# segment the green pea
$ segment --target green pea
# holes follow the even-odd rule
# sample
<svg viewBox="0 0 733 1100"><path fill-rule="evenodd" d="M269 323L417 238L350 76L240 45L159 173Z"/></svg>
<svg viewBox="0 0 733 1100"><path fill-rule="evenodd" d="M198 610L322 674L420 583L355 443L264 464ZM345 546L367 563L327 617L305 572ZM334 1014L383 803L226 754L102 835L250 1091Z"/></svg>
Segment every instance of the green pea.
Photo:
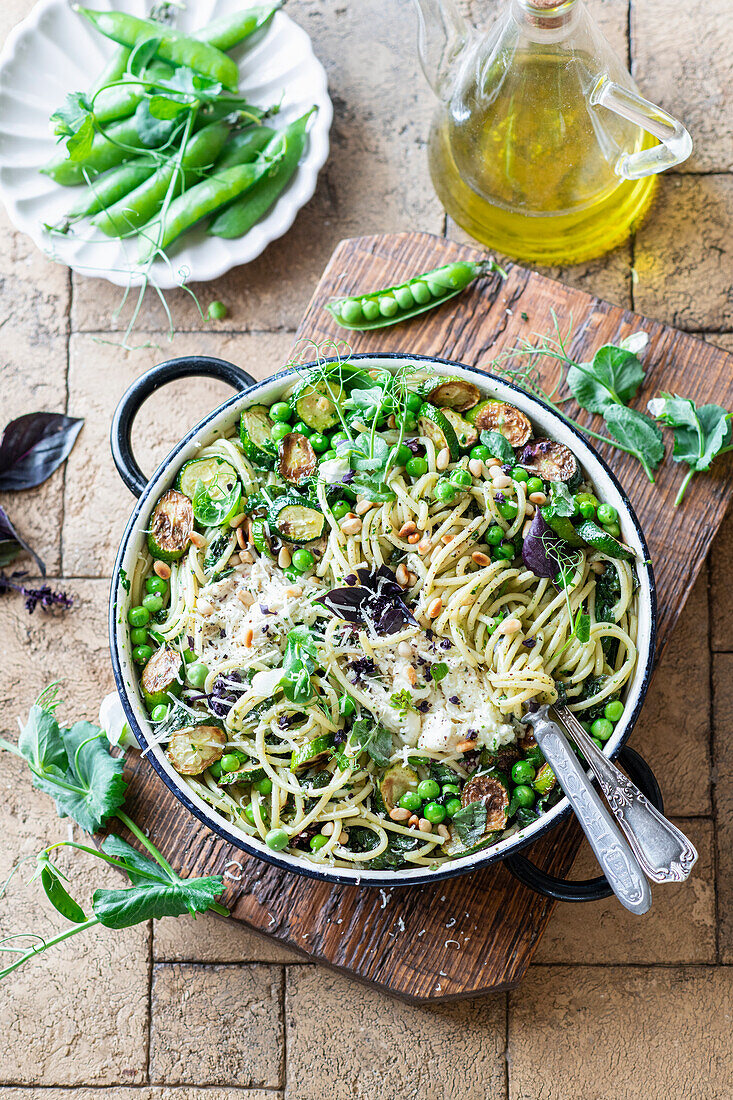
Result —
<svg viewBox="0 0 733 1100"><path fill-rule="evenodd" d="M618 539L621 534L619 523L613 522L611 523L605 523L602 525L605 531L613 537Z"/></svg>
<svg viewBox="0 0 733 1100"><path fill-rule="evenodd" d="M406 464L406 473L412 478L418 478L424 475L428 470L428 462L423 456L413 456Z"/></svg>
<svg viewBox="0 0 733 1100"><path fill-rule="evenodd" d="M501 543L504 537L504 531L501 526L495 524L488 529L485 535L486 542L490 545L497 546Z"/></svg>
<svg viewBox="0 0 733 1100"><path fill-rule="evenodd" d="M520 785L515 787L512 796L515 801L520 807L529 808L535 804L535 793L532 788L526 785Z"/></svg>
<svg viewBox="0 0 733 1100"><path fill-rule="evenodd" d="M528 483L529 479L529 476L523 468L519 467L515 467L510 471L510 475L515 482L520 483Z"/></svg>
<svg viewBox="0 0 733 1100"><path fill-rule="evenodd" d="M523 785L531 783L535 777L536 771L529 761L525 760L520 760L513 765L511 772L511 777L515 784Z"/></svg>
<svg viewBox="0 0 733 1100"><path fill-rule="evenodd" d="M314 852L318 851L328 843L329 838L321 834L317 834L310 839L309 844L310 849Z"/></svg>
<svg viewBox="0 0 733 1100"><path fill-rule="evenodd" d="M406 466L407 462L409 462L412 456L412 453L409 447L405 444L400 444L395 453L394 460L396 466Z"/></svg>
<svg viewBox="0 0 733 1100"><path fill-rule="evenodd" d="M209 668L204 664L199 662L195 662L188 665L186 669L186 681L192 687L198 689L202 689L209 673Z"/></svg>
<svg viewBox="0 0 733 1100"><path fill-rule="evenodd" d="M272 780L268 777L264 777L256 782L254 785L256 791L264 796L271 794L273 787Z"/></svg>
<svg viewBox="0 0 733 1100"><path fill-rule="evenodd" d="M462 488L466 488L471 486L473 482L473 478L469 471L461 467L459 467L452 471L449 477L450 482L456 486Z"/></svg>
<svg viewBox="0 0 733 1100"><path fill-rule="evenodd" d="M333 449L329 449L323 453L321 457L322 461L328 461L337 458L337 452Z"/></svg>
<svg viewBox="0 0 733 1100"><path fill-rule="evenodd" d="M130 630L130 639L134 647L147 644L148 640L148 632L146 628L141 627L139 628L135 628Z"/></svg>
<svg viewBox="0 0 733 1100"><path fill-rule="evenodd" d="M470 458L482 461L486 461L492 456L489 448L482 444L476 444L471 449L469 453L470 454Z"/></svg>
<svg viewBox="0 0 733 1100"><path fill-rule="evenodd" d="M363 314L366 320L371 322L377 319L381 313L377 301L370 299L363 299L361 302L361 306Z"/></svg>
<svg viewBox="0 0 733 1100"><path fill-rule="evenodd" d="M605 718L598 718L591 724L591 732L592 736L602 742L609 739L613 732L613 725L611 721Z"/></svg>
<svg viewBox="0 0 733 1100"><path fill-rule="evenodd" d="M496 555L496 560L512 560L515 555L515 548L512 542L506 542L506 541L495 548L494 554Z"/></svg>
<svg viewBox="0 0 733 1100"><path fill-rule="evenodd" d="M254 810L251 804L248 804L244 810L244 814L245 818L250 825L255 826L256 822Z"/></svg>
<svg viewBox="0 0 733 1100"><path fill-rule="evenodd" d="M302 434L309 440L313 433L313 430L306 424L302 421L298 421L291 430L296 433Z"/></svg>
<svg viewBox="0 0 733 1100"><path fill-rule="evenodd" d="M146 579L145 586L148 593L156 594L166 598L169 588L168 581L161 578L156 575L152 575Z"/></svg>
<svg viewBox="0 0 733 1100"><path fill-rule="evenodd" d="M454 798L448 799L445 804L446 816L451 819L462 807L461 799L455 796Z"/></svg>
<svg viewBox="0 0 733 1100"><path fill-rule="evenodd" d="M513 501L508 500L498 504L498 509L499 513L505 520L510 521L516 517L517 513L517 504Z"/></svg>
<svg viewBox="0 0 733 1100"><path fill-rule="evenodd" d="M446 288L442 285L430 280L426 280L427 286L432 297L437 299L444 296L446 292Z"/></svg>
<svg viewBox="0 0 733 1100"><path fill-rule="evenodd" d="M284 437L290 433L291 429L290 425L284 422L275 422L271 430L271 438L276 442L281 441Z"/></svg>
<svg viewBox="0 0 733 1100"><path fill-rule="evenodd" d="M440 794L440 786L434 779L428 779L420 782L417 788L417 794L423 801L437 798Z"/></svg>
<svg viewBox="0 0 733 1100"><path fill-rule="evenodd" d="M161 596L156 594L148 593L142 598L142 605L152 614L150 615L157 613L163 607L163 600Z"/></svg>
<svg viewBox="0 0 733 1100"><path fill-rule="evenodd" d="M451 481L445 480L439 480L433 489L433 494L436 501L443 503L449 503L454 499L456 492L456 487Z"/></svg>
<svg viewBox="0 0 733 1100"><path fill-rule="evenodd" d="M272 829L267 834L265 838L266 845L272 850L279 851L283 850L289 844L289 837L285 830L281 829Z"/></svg>
<svg viewBox="0 0 733 1100"><path fill-rule="evenodd" d="M412 296L417 304L422 305L427 304L431 299L431 292L426 282L422 280L417 280L409 284Z"/></svg>
<svg viewBox="0 0 733 1100"><path fill-rule="evenodd" d="M400 308L405 310L413 308L415 301L411 290L409 286L399 286L393 292L394 296L397 301Z"/></svg>
<svg viewBox="0 0 733 1100"><path fill-rule="evenodd" d="M444 783L441 787L442 794L445 795L451 794L452 795L460 795L460 788L457 784L451 783Z"/></svg>
<svg viewBox="0 0 733 1100"><path fill-rule="evenodd" d="M377 300L380 314L384 317L389 318L395 316L399 309L398 301L392 295L381 295Z"/></svg>
<svg viewBox="0 0 733 1100"><path fill-rule="evenodd" d="M339 698L339 711L343 716L348 717L352 716L356 711L356 703L351 696L344 694Z"/></svg>
<svg viewBox="0 0 733 1100"><path fill-rule="evenodd" d="M330 440L330 444L333 449L338 450L339 447L349 442L349 437L345 431L339 430L331 435Z"/></svg>
<svg viewBox="0 0 733 1100"><path fill-rule="evenodd" d="M578 509L582 517L587 520L595 519L596 511L595 506L589 501L585 500L578 503Z"/></svg>
<svg viewBox="0 0 733 1100"><path fill-rule="evenodd" d="M544 485L543 480L535 476L533 476L528 478L526 485L526 489L528 497L531 493L542 492L544 489Z"/></svg>
<svg viewBox="0 0 733 1100"><path fill-rule="evenodd" d="M405 399L405 407L408 412L414 413L418 413L423 403L423 399L418 393L408 392Z"/></svg>
<svg viewBox="0 0 733 1100"><path fill-rule="evenodd" d="M223 756L220 761L222 769L225 773L231 773L237 771L240 766L240 758L236 752L231 752L224 755Z"/></svg>
<svg viewBox="0 0 733 1100"><path fill-rule="evenodd" d="M153 654L152 648L146 644L135 646L132 652L134 662L138 664L145 664L149 661Z"/></svg>
<svg viewBox="0 0 733 1100"><path fill-rule="evenodd" d="M292 566L300 573L305 573L312 568L315 563L315 558L311 551L304 548L300 548L293 553L292 558Z"/></svg>
<svg viewBox="0 0 733 1100"><path fill-rule="evenodd" d="M363 317L363 312L362 307L359 301L352 299L348 299L341 303L340 311L343 319L348 323L352 323L359 320Z"/></svg>
<svg viewBox="0 0 733 1100"><path fill-rule="evenodd" d="M226 305L218 299L209 304L207 315L210 320L222 320L227 317L228 311Z"/></svg>
<svg viewBox="0 0 733 1100"><path fill-rule="evenodd" d="M216 761L209 765L208 769L212 777L217 780L221 777L222 771L221 765L220 761Z"/></svg>
<svg viewBox="0 0 733 1100"><path fill-rule="evenodd" d="M439 803L432 801L425 804L423 811L423 816L433 824L439 824L443 822L447 815L445 807Z"/></svg>
<svg viewBox="0 0 733 1100"><path fill-rule="evenodd" d="M603 742L598 738L594 737L592 739L598 749L599 748L602 752L604 748L604 746Z"/></svg>
<svg viewBox="0 0 733 1100"><path fill-rule="evenodd" d="M329 449L329 440L324 434L318 433L314 433L311 437L310 442L313 449L316 453L323 453Z"/></svg>
<svg viewBox="0 0 733 1100"><path fill-rule="evenodd" d="M411 432L415 430L417 423L415 416L407 414L401 419L400 423L404 431Z"/></svg>
<svg viewBox="0 0 733 1100"><path fill-rule="evenodd" d="M416 792L412 791L408 791L400 797L398 804L400 807L413 813L419 811L422 806L422 800Z"/></svg>
<svg viewBox="0 0 733 1100"><path fill-rule="evenodd" d="M331 511L335 519L338 521L344 518L351 510L350 505L344 501L336 501L331 507Z"/></svg>
<svg viewBox="0 0 733 1100"><path fill-rule="evenodd" d="M129 609L128 614L128 621L131 626L136 628L146 626L150 620L150 612L143 606L136 606Z"/></svg>
<svg viewBox="0 0 733 1100"><path fill-rule="evenodd" d="M604 716L609 722L617 723L623 715L624 709L623 703L617 700L607 703L604 709Z"/></svg>
<svg viewBox="0 0 733 1100"><path fill-rule="evenodd" d="M606 503L602 503L598 505L597 512L598 520L604 525L615 523L618 519L618 512L614 507Z"/></svg>
<svg viewBox="0 0 733 1100"><path fill-rule="evenodd" d="M153 722L157 723L165 721L167 719L169 712L169 706L166 704L158 704L152 709L150 717Z"/></svg>
<svg viewBox="0 0 733 1100"><path fill-rule="evenodd" d="M274 403L269 410L269 415L270 419L276 422L289 422L292 415L292 411L288 402L280 401Z"/></svg>

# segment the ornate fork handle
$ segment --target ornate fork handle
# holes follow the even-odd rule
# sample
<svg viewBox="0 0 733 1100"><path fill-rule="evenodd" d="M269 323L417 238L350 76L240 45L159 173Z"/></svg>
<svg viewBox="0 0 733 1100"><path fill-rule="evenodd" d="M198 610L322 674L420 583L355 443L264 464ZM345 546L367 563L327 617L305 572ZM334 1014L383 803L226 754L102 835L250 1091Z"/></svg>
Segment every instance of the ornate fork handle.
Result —
<svg viewBox="0 0 733 1100"><path fill-rule="evenodd" d="M688 877L698 857L697 851L684 834L656 809L631 781L601 752L574 715L565 707L554 707L555 712L581 750L597 779L613 813L646 874L654 883L681 882Z"/></svg>

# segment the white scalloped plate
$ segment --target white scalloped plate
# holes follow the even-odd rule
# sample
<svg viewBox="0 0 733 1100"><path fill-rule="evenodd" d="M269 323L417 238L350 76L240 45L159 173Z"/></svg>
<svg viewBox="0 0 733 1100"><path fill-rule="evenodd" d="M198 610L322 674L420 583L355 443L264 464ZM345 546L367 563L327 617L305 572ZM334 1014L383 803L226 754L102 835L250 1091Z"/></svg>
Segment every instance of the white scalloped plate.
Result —
<svg viewBox="0 0 733 1100"><path fill-rule="evenodd" d="M56 224L76 200L78 189L60 186L37 170L57 151L48 118L69 92L89 88L115 46L93 29L89 23L71 10L70 0L40 0L29 16L11 32L0 57L0 196L13 223L50 257L84 274L98 276L122 286L140 284L145 275L135 268L136 243L93 238L88 227L76 236L61 237L48 234L42 226ZM275 125L280 128L306 112L314 103L320 108L311 122L305 155L294 178L267 215L239 240L206 237L203 228L194 229L169 249L170 265L159 259L150 267L150 280L163 289L219 277L233 267L250 262L290 228L299 210L314 195L318 174L328 156L332 110L324 69L314 54L308 34L280 11L250 49L233 52L240 64L240 90L256 105L267 106L283 100ZM188 10L178 13L175 26L186 32L248 5L246 0L192 0ZM147 15L149 0L94 0L94 9L120 10L141 16Z"/></svg>

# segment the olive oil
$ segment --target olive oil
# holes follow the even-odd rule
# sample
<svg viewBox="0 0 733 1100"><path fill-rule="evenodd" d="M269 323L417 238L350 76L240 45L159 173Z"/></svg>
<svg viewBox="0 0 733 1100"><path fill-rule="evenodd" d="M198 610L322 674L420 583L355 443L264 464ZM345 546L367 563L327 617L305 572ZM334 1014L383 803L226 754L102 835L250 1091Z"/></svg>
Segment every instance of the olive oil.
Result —
<svg viewBox="0 0 733 1100"><path fill-rule="evenodd" d="M654 197L657 177L653 174L637 180L621 179L614 169L615 158L622 150L635 151L654 145L654 139L638 126L588 101L596 69L590 57L579 51L533 45L531 49L497 52L487 64L470 67L470 82L457 89L435 118L429 144L429 164L434 187L447 212L472 236L510 257L546 264L578 263L608 251L624 241L646 213Z"/></svg>

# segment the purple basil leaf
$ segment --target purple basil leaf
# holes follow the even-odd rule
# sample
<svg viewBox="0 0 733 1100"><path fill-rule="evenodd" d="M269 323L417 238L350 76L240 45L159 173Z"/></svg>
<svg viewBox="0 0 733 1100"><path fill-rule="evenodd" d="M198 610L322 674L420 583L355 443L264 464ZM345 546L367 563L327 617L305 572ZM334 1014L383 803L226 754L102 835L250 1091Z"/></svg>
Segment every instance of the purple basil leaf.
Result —
<svg viewBox="0 0 733 1100"><path fill-rule="evenodd" d="M46 480L68 456L83 424L83 420L56 413L38 412L24 415L13 420L6 426L0 445L0 491L18 491L36 487Z"/></svg>
<svg viewBox="0 0 733 1100"><path fill-rule="evenodd" d="M537 509L530 529L523 543L522 550L523 562L536 576L546 578L554 578L560 569L560 559L558 553L559 548L567 545L563 540L559 538L546 522L539 509Z"/></svg>
<svg viewBox="0 0 733 1100"><path fill-rule="evenodd" d="M319 603L336 616L352 623L362 623L362 608L369 595L366 589L359 587L349 587L347 588L338 588L319 598L315 602Z"/></svg>
<svg viewBox="0 0 733 1100"><path fill-rule="evenodd" d="M356 572L359 585L334 590L317 600L333 614L351 623L362 623L366 617L373 622L375 630L380 634L396 633L406 625L418 625L416 620L404 603L402 589L396 582L393 572L386 565L373 572L361 567Z"/></svg>
<svg viewBox="0 0 733 1100"><path fill-rule="evenodd" d="M38 566L40 574L45 576L46 572L45 564L30 546L22 539L13 526L4 509L0 505L0 568L8 564L24 551L34 558Z"/></svg>

